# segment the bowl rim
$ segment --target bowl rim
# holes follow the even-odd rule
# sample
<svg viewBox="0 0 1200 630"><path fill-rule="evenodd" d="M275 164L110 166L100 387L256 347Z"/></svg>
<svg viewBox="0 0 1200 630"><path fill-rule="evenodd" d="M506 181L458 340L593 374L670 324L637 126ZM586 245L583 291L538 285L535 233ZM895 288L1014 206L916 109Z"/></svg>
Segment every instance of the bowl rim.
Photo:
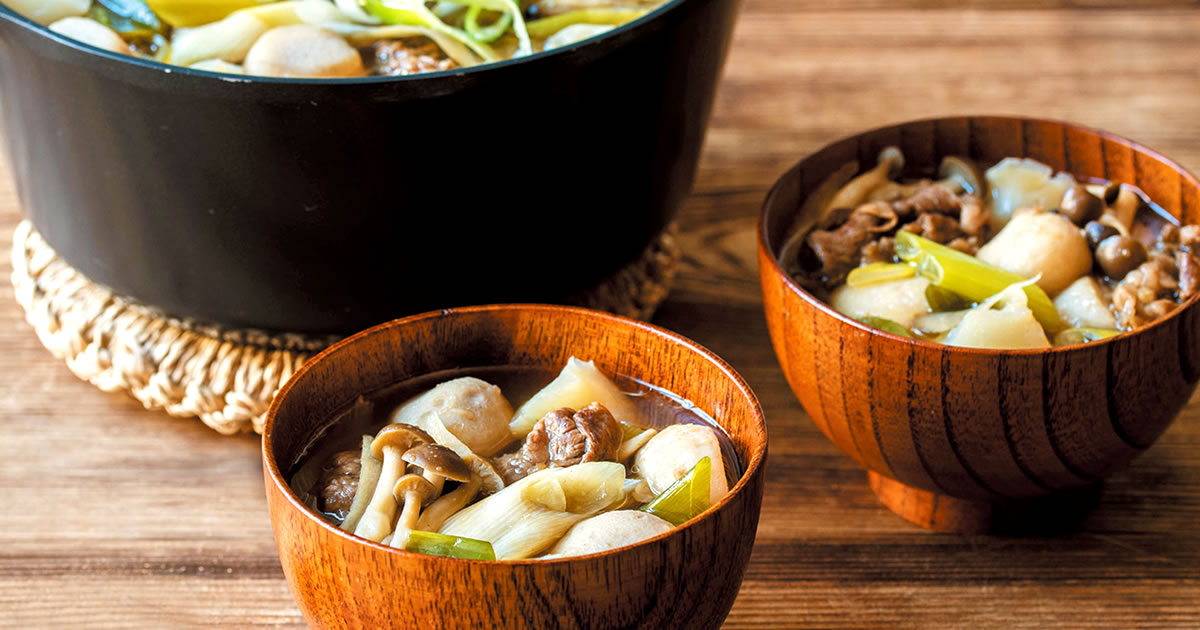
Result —
<svg viewBox="0 0 1200 630"><path fill-rule="evenodd" d="M661 4L651 9L647 13L605 32L550 51L538 51L526 56L481 63L474 66L399 76L375 76L331 78L272 77L255 75L241 75L196 69L102 49L50 30L48 26L37 23L0 2L0 19L7 19L51 41L87 55L166 74L176 74L235 83L327 86L402 83L443 79L457 79L482 72L520 65L591 47L609 39L642 30L649 23L678 8L685 0L666 0ZM690 3L716 0L686 0Z"/></svg>
<svg viewBox="0 0 1200 630"><path fill-rule="evenodd" d="M985 120L1027 123L1048 123L1084 132L1126 146L1133 151L1157 160L1169 166L1200 191L1200 179L1178 163L1154 149L1119 135L1097 128L1058 119L988 114L967 114L913 119L882 125L838 138L823 145L798 160L774 181L760 207L756 230L756 239L762 258L769 259L770 271L792 292L824 314L867 333L913 346L940 350L953 354L984 356L1028 356L1072 352L1082 349L1106 348L1110 345L1133 339L1174 319L1200 301L1200 292L1192 296L1166 315L1146 326L1096 341L1044 348L1003 349L954 346L901 336L872 327L840 313L801 286L780 265L777 254L770 246L767 231L767 218L775 198L785 181L793 178L803 165L819 153L839 143L857 139L864 136L911 125L955 121L975 122Z"/></svg>
<svg viewBox="0 0 1200 630"><path fill-rule="evenodd" d="M267 412L261 440L262 463L267 476L288 503L288 507L299 511L305 518L342 539L344 543L359 544L378 552L394 553L404 558L418 558L432 562L468 563L481 566L506 566L547 567L584 559L591 560L628 551L680 533L712 518L734 500L764 468L767 454L768 438L765 416L760 401L743 377L725 361L706 347L679 334L649 323L605 312L579 307L544 304L505 303L441 309L407 316L376 325L340 340L306 361L286 382L275 395ZM278 409L282 402L299 380L319 362L328 360L343 348L390 329L439 318L498 311L524 311L594 319L637 328L668 339L702 356L723 372L738 394L751 403L750 410L761 440L750 444L749 461L745 463L740 477L723 498L699 516L658 535L633 544L589 554L546 559L492 560L475 560L416 553L370 541L340 529L314 513L295 495L280 469L271 448Z"/></svg>

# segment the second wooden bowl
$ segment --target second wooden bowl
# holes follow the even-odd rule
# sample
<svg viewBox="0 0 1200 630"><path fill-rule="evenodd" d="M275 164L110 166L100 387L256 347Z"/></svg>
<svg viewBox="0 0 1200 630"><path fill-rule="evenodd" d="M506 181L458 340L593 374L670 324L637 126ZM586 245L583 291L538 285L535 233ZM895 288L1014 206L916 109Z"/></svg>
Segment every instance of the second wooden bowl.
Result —
<svg viewBox="0 0 1200 630"><path fill-rule="evenodd" d="M1183 224L1200 223L1200 181L1173 162L1133 142L1102 132L1061 122L1003 117L962 117L912 122L874 130L836 142L798 163L779 180L762 208L758 249L764 305L775 352L789 384L814 422L837 446L868 469L873 490L887 506L909 520L934 529L965 532L996 531L1011 515L1045 518L1045 502L1030 514L1023 499L1055 494L1049 505L1061 505L1060 493L1094 484L1140 455L1166 429L1195 390L1200 374L1200 311L1195 297L1154 325L1101 342L1041 351L972 350L910 340L876 330L843 316L796 284L777 263L778 252L805 196L849 159L872 165L880 149L893 144L903 150L910 168L931 169L946 154L966 155L985 165L1009 156L1032 158L1081 178L1099 178L1134 184Z"/></svg>
<svg viewBox="0 0 1200 630"><path fill-rule="evenodd" d="M507 305L448 310L406 318L379 326L338 343L305 364L280 392L269 412L263 437L264 470L271 518L282 565L291 590L308 623L317 628L615 628L695 629L719 627L734 602L752 549L761 505L767 443L762 410L748 386L725 362L695 343L653 326L611 315L567 307ZM580 557L552 560L482 562L409 553L349 535L305 508L289 488L285 476L315 434L358 397L412 378L444 370L488 366L524 366L558 371L571 355L590 360L612 375L657 386L689 400L716 419L731 439L743 473L728 495L704 515L661 536L628 547Z"/></svg>

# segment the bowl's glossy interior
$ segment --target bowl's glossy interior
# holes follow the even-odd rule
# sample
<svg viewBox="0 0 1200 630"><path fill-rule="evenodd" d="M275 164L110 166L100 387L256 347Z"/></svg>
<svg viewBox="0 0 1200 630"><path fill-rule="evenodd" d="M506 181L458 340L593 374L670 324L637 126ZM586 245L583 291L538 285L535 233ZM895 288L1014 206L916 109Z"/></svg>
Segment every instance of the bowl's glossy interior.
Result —
<svg viewBox="0 0 1200 630"><path fill-rule="evenodd" d="M951 347L906 339L865 326L842 315L801 288L782 269L775 259L804 197L839 166L852 158L869 165L882 146L899 145L912 167L932 168L944 154L961 154L987 165L1007 156L1031 157L1081 178L1100 178L1132 183L1183 223L1200 223L1200 181L1173 162L1137 144L1103 132L1060 122L998 117L963 117L912 122L866 132L831 144L797 164L780 179L764 203L759 226L760 275L767 319L777 358L794 392L814 421L831 440L870 471L937 498L956 497L982 503L1002 502L1090 485L1129 463L1163 432L1193 392L1200 377L1200 312L1195 298L1151 326L1101 342L1046 350L986 350ZM914 519L931 518L936 501L919 507L931 513Z"/></svg>
<svg viewBox="0 0 1200 630"><path fill-rule="evenodd" d="M302 333L348 333L406 314L461 304L520 301L560 302L595 285L637 258L664 229L689 190L738 7L738 0L677 0L630 25L572 48L472 70L401 79L317 80L252 79L188 71L96 52L7 14L0 17L0 118L24 213L56 252L93 281L178 317L227 326Z"/></svg>
<svg viewBox="0 0 1200 630"><path fill-rule="evenodd" d="M282 389L270 410L263 436L264 470L272 522L284 570L295 597L308 622L316 627L573 627L718 628L736 596L753 543L761 501L766 437L761 409L746 383L723 361L692 342L652 326L601 313L566 307L507 305L448 310L416 316L381 325L340 342L308 362ZM302 506L282 477L314 435L356 398L410 378L452 368L511 365L559 369L571 355L594 360L603 370L664 388L692 402L716 418L730 437L744 473L717 507L682 527L637 545L582 557L545 561L477 562L407 553L350 536Z"/></svg>

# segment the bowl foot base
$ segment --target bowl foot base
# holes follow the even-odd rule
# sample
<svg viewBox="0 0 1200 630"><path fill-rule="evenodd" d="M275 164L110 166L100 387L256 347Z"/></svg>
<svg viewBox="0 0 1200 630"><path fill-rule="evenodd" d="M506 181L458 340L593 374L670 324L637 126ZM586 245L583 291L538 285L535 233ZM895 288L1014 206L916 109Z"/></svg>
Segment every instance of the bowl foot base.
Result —
<svg viewBox="0 0 1200 630"><path fill-rule="evenodd" d="M924 528L947 533L1009 535L1044 535L1066 532L1076 528L1081 518L1093 509L1099 500L1102 486L1098 484L1079 489L1057 493L1051 496L1022 500L972 501L935 493L901 483L873 471L867 471L871 488L885 506L903 518Z"/></svg>

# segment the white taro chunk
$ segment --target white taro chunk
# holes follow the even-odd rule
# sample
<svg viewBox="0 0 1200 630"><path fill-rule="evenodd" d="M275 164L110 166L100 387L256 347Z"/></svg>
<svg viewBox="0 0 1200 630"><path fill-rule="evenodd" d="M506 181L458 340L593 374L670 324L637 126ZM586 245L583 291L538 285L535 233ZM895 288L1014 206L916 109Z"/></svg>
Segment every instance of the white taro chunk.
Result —
<svg viewBox="0 0 1200 630"><path fill-rule="evenodd" d="M60 34L101 49L122 54L130 54L130 50L126 42L114 31L108 27L88 18L80 17L67 17L50 24L49 29Z"/></svg>
<svg viewBox="0 0 1200 630"><path fill-rule="evenodd" d="M1060 214L1034 210L1023 210L1017 212L1005 227L977 252L977 257L983 261L1030 278L1041 276L1036 283L1049 295L1054 297L1081 276L1089 272L1093 263L1092 254L1080 229Z"/></svg>
<svg viewBox="0 0 1200 630"><path fill-rule="evenodd" d="M710 482L710 504L714 504L727 494L728 486L719 441L715 432L711 427L695 424L675 424L667 427L655 435L636 455L634 469L638 475L644 478L655 496L661 493L690 470L705 456L710 458L712 475Z"/></svg>
<svg viewBox="0 0 1200 630"><path fill-rule="evenodd" d="M326 29L303 24L275 27L262 35L246 54L244 65L247 74L261 76L315 78L355 77L364 76L365 70L360 54L340 36Z"/></svg>
<svg viewBox="0 0 1200 630"><path fill-rule="evenodd" d="M1048 210L1059 207L1065 194L1076 182L1071 175L1062 172L1052 178L1053 171L1049 166L1033 160L1009 157L1001 161L986 171L985 176L988 183L994 228L1002 227L1019 208L1036 207Z"/></svg>
<svg viewBox="0 0 1200 630"><path fill-rule="evenodd" d="M461 377L443 383L401 405L394 413L391 422L410 424L421 428L431 434L438 442L464 456L470 453L486 456L497 454L514 439L508 426L514 411L499 387L474 377ZM454 439L446 439L443 434L448 430Z"/></svg>
<svg viewBox="0 0 1200 630"><path fill-rule="evenodd" d="M858 319L868 316L881 317L895 322L906 328L911 328L917 317L929 312L925 291L930 283L928 279L919 276L902 280L855 288L848 285L843 285L833 292L829 302L835 310L851 318Z"/></svg>
<svg viewBox="0 0 1200 630"><path fill-rule="evenodd" d="M1027 297L1023 289L1024 283L1017 283L992 296L964 315L961 321L949 331L944 341L946 345L967 347L1000 349L1047 348L1050 344L1042 328L1027 305Z"/></svg>
<svg viewBox="0 0 1200 630"><path fill-rule="evenodd" d="M1102 296L1100 286L1092 276L1087 275L1079 278L1055 298L1054 305L1063 321L1074 327L1083 328L1116 329L1118 324L1108 305L1111 302Z"/></svg>
<svg viewBox="0 0 1200 630"><path fill-rule="evenodd" d="M19 14L39 24L46 26L67 17L76 17L86 15L93 0L5 0L4 4Z"/></svg>
<svg viewBox="0 0 1200 630"><path fill-rule="evenodd" d="M558 557L582 555L604 551L634 544L669 531L673 528L672 524L653 514L635 510L618 510L600 514L581 521L573 526L544 557Z"/></svg>

